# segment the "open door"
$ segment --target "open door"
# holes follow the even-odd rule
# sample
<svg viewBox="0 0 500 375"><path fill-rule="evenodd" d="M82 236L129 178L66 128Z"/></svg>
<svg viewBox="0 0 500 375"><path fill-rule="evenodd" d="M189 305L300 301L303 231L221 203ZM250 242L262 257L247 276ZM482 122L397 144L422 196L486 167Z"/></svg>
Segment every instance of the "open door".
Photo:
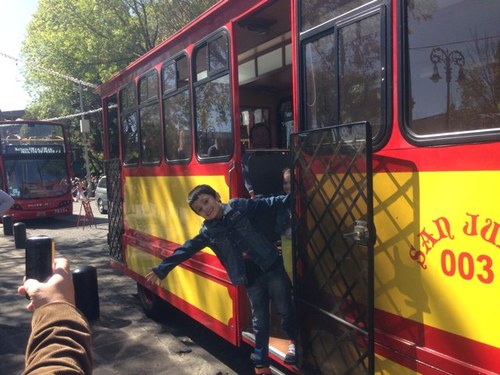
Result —
<svg viewBox="0 0 500 375"><path fill-rule="evenodd" d="M298 350L299 366L304 374L372 374L374 370L373 307L373 247L375 236L373 224L372 191L371 138L369 124L365 122L312 130L291 135L293 196L295 204L293 211L293 241L294 281L299 333Z"/></svg>
<svg viewBox="0 0 500 375"><path fill-rule="evenodd" d="M108 237L109 253L112 260L116 265L123 264L123 259L122 238L124 230L123 223L123 201L121 185L121 165L119 159L113 159L105 161L105 170L107 177L108 213Z"/></svg>

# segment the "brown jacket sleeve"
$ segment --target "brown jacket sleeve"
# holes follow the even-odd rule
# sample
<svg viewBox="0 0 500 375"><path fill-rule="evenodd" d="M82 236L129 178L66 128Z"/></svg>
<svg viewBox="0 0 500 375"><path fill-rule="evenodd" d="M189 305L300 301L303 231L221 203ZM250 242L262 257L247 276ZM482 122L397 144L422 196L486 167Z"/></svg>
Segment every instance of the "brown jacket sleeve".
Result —
<svg viewBox="0 0 500 375"><path fill-rule="evenodd" d="M53 374L57 373L72 374L92 374L91 335L88 323L81 313L71 304L60 302L45 305L35 310L32 320L32 330L26 350L26 365L23 374Z"/></svg>

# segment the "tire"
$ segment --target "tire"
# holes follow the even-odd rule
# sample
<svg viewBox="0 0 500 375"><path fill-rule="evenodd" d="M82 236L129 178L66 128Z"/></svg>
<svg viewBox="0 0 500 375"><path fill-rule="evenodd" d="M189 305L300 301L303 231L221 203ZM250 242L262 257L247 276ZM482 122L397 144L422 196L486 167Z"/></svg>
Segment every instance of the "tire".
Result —
<svg viewBox="0 0 500 375"><path fill-rule="evenodd" d="M108 212L107 211L104 207L104 205L102 199L99 198L97 202L98 211L100 214L104 214Z"/></svg>
<svg viewBox="0 0 500 375"><path fill-rule="evenodd" d="M137 287L139 299L142 307L147 317L152 318L150 319L158 320L166 315L166 302L152 292L141 284L137 283Z"/></svg>

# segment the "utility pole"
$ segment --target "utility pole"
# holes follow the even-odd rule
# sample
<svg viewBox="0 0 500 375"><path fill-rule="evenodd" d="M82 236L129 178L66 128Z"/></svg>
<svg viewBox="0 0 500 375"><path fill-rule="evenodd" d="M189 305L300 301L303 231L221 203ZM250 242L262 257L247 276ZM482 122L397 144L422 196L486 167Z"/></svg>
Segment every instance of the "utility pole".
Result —
<svg viewBox="0 0 500 375"><path fill-rule="evenodd" d="M78 83L80 101L81 113L80 128L82 135L82 141L84 145L84 156L86 172L87 192L87 196L88 198L89 190L91 185L90 176L89 159L87 141L87 133L89 132L90 128L89 120L84 120L83 94L83 90L81 82Z"/></svg>

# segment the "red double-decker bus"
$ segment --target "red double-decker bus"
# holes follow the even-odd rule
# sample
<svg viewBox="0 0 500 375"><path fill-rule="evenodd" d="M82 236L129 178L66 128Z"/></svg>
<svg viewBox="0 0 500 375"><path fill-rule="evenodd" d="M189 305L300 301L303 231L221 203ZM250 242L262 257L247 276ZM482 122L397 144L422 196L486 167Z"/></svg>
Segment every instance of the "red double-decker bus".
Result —
<svg viewBox="0 0 500 375"><path fill-rule="evenodd" d="M204 250L174 270L163 282L153 286L146 284L145 275L180 244L198 232L201 220L186 206L186 195L197 183L209 183L221 194L222 200L249 195L244 186L242 162L244 153L254 154L252 172L261 194L279 194L282 167L292 168L294 209L291 245L282 237L282 251L293 279L299 324L298 366L281 368L303 374L500 374L499 294L500 230L500 117L499 113L500 61L500 2L484 0L301 0L226 0L219 3L98 88L103 101L110 221L110 248L112 263L137 282L142 303L148 313L155 314L158 300L164 299L234 344L254 341L243 287L233 286L212 251ZM249 148L249 135L256 123L265 124L271 136L271 149ZM273 332L270 351L276 366L284 364L280 331Z"/></svg>
<svg viewBox="0 0 500 375"><path fill-rule="evenodd" d="M19 221L39 218L72 215L73 201L71 193L71 183L72 169L70 159L68 127L64 125L50 122L28 120L0 121L0 175L2 188L16 201L7 213L12 216L12 221Z"/></svg>

